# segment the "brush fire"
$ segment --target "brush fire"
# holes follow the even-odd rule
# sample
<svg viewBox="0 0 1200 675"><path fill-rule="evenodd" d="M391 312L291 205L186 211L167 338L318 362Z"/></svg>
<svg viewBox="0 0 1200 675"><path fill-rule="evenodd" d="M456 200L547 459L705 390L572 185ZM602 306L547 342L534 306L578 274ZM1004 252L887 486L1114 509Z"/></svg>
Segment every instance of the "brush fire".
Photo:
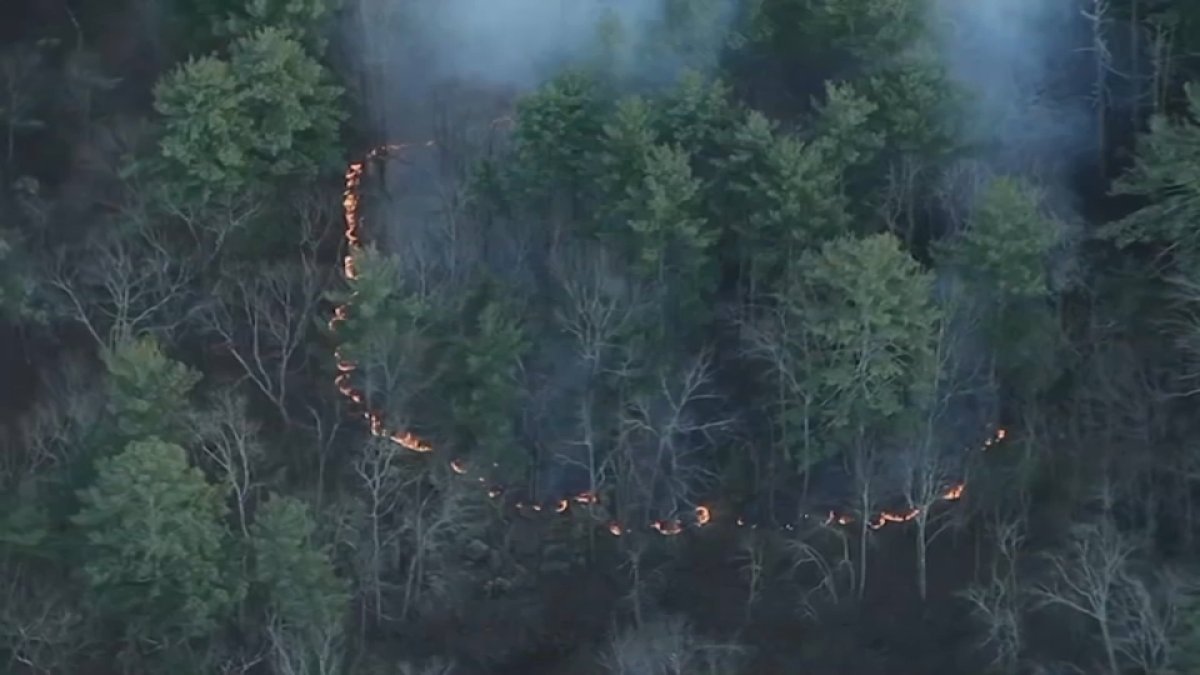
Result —
<svg viewBox="0 0 1200 675"><path fill-rule="evenodd" d="M346 170L343 199L345 254L342 265L343 276L350 287L349 300L334 307L329 327L332 333L351 316L357 292L352 288L358 277L356 258L362 251L362 218L360 212L360 188L368 163L382 161L406 149L410 144L383 145L370 151L362 160L351 163ZM353 384L353 376L358 370L358 365L344 356L340 349L335 349L334 354L336 373L334 384L337 390L363 418L373 436L385 439L414 453L427 454L434 452L433 445L410 431L389 428L379 410L368 407L366 394ZM684 517L654 520L645 525L645 530L668 536L678 535L689 529L706 526L713 522L716 515L710 505L697 505ZM547 505L515 502L516 511L522 512L568 514L572 504L593 507L600 504L599 495L586 491L555 500ZM920 516L921 510L916 507L897 511L882 511L867 521L867 525L875 531L891 524L908 522ZM854 524L855 517L831 509L824 517L823 524L845 526ZM957 482L947 487L941 497L941 501L956 502L964 496L966 482ZM502 486L490 484L485 475L472 476L485 486L490 499L499 499L506 493ZM603 527L614 536L621 536L632 530L629 524L608 520ZM472 473L464 459L452 459L448 466L455 475L466 476ZM1006 439L1006 429L999 428L983 442L983 451ZM729 520L740 527L757 527L742 516L726 513ZM434 142L428 141L423 146L432 147ZM783 529L793 529L794 525L784 525Z"/></svg>

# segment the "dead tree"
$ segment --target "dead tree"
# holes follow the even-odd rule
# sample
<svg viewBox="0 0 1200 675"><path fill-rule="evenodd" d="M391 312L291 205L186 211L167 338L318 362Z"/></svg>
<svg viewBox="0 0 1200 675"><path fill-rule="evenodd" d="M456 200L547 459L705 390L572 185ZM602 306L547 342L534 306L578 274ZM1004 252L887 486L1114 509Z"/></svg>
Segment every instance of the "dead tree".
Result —
<svg viewBox="0 0 1200 675"><path fill-rule="evenodd" d="M217 394L210 408L198 414L193 425L193 431L202 454L202 464L208 465L220 483L225 485L229 490L243 535L249 537L248 513L250 501L260 486L255 472L264 456L264 451L257 438L258 427L247 415L244 400L232 391L227 389Z"/></svg>
<svg viewBox="0 0 1200 675"><path fill-rule="evenodd" d="M371 611L377 620L384 619L384 600L385 578L388 568L386 557L397 536L394 529L389 526L394 513L401 507L401 491L408 484L421 478L411 470L406 470L402 463L408 452L385 438L372 438L365 443L353 467L360 481L365 523L365 551L360 551L359 560L362 591L367 596L362 606L364 612Z"/></svg>
<svg viewBox="0 0 1200 675"><path fill-rule="evenodd" d="M181 260L167 248L160 235L148 227L141 227L134 234L110 233L102 236L73 256L59 255L50 280L50 285L65 296L76 318L87 330L101 349L110 350L124 341L144 333L171 334L204 305L196 302L189 289L196 271L187 261Z"/></svg>
<svg viewBox="0 0 1200 675"><path fill-rule="evenodd" d="M971 382L978 380L979 374L960 362L954 336L972 327L946 319L938 325L934 353L936 366L931 372L932 377L920 431L899 456L902 490L907 509L900 517L914 522L918 589L921 600L927 599L927 548L951 523L946 510L936 508L946 501L954 501L962 497L963 473L967 463L966 451L958 447L946 447L948 441L956 440L942 429L950 417L956 399L968 393Z"/></svg>
<svg viewBox="0 0 1200 675"><path fill-rule="evenodd" d="M1121 675L1122 643L1146 627L1127 623L1138 607L1129 600L1137 595L1134 591L1142 582L1133 573L1134 554L1140 549L1135 542L1117 530L1114 524L1106 518L1097 523L1078 525L1073 529L1065 549L1045 555L1045 560L1049 567L1049 579L1032 590L1037 607L1062 607L1094 621L1098 631L1108 671L1111 675Z"/></svg>
<svg viewBox="0 0 1200 675"><path fill-rule="evenodd" d="M414 482L405 490L403 514L397 533L407 557L400 612L400 618L409 618L416 610L439 606L454 606L464 599L470 588L457 556L467 542L480 535L487 524L482 492L473 485L443 471L434 474L432 484Z"/></svg>
<svg viewBox="0 0 1200 675"><path fill-rule="evenodd" d="M1022 625L1024 606L1024 591L1018 577L1018 560L1024 541L1025 518L1021 515L1001 517L997 511L991 527L995 543L989 574L985 579L970 586L963 595L970 604L973 616L982 625L984 632L979 646L991 653L991 666L1005 673L1015 672L1022 655L1023 641Z"/></svg>
<svg viewBox="0 0 1200 675"><path fill-rule="evenodd" d="M654 520L661 514L674 514L689 509L696 489L711 482L714 476L703 460L702 453L715 442L717 433L730 427L733 419L725 417L706 418L696 407L719 398L711 390L712 351L706 350L694 358L678 373L661 372L658 377L658 391L652 394L638 394L626 399L622 416L616 450L617 485L623 512L647 522Z"/></svg>
<svg viewBox="0 0 1200 675"><path fill-rule="evenodd" d="M244 375L273 405L284 422L290 424L291 416L288 409L289 386L296 371L303 366L305 342L318 307L324 273L313 259L302 260L297 264L288 263L226 277L217 289L222 300L206 312L207 323L212 331L223 340L229 353L242 369Z"/></svg>

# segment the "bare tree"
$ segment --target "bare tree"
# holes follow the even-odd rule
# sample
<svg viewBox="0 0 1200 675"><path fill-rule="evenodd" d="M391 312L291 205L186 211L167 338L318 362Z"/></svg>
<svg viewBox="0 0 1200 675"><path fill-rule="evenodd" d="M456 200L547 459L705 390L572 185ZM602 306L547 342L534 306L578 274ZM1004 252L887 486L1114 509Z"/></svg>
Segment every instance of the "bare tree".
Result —
<svg viewBox="0 0 1200 675"><path fill-rule="evenodd" d="M939 323L935 341L934 356L936 367L931 370L932 377L920 431L914 440L899 455L903 496L908 510L901 514L884 514L884 518L897 518L914 522L916 533L917 584L921 600L927 599L927 555L929 545L952 524L946 510L934 508L944 501L955 501L961 497L964 484L962 476L968 462L960 448L945 447L953 435L942 428L953 414L955 400L968 393L971 382L979 380L979 373L971 371L958 357L959 346L953 335L971 328L948 319Z"/></svg>
<svg viewBox="0 0 1200 675"><path fill-rule="evenodd" d="M377 619L383 619L384 578L387 570L385 555L395 536L387 527L391 516L400 506L401 491L405 484L420 479L402 466L404 450L387 439L372 438L365 443L360 454L354 462L354 469L361 482L362 490L362 499L365 505L366 551L360 551L361 580L362 589L369 597L369 601L363 604L364 611L373 611Z"/></svg>
<svg viewBox="0 0 1200 675"><path fill-rule="evenodd" d="M603 657L603 664L611 675L728 675L738 672L746 654L745 649L737 645L713 643L701 639L684 620L674 617L665 617L640 625L617 634Z"/></svg>
<svg viewBox="0 0 1200 675"><path fill-rule="evenodd" d="M679 374L663 372L658 376L658 391L651 395L639 394L626 399L614 460L617 487L623 516L635 516L645 521L655 520L656 513L674 514L690 508L695 490L711 482L714 475L699 455L714 443L717 433L730 427L733 419L726 417L709 417L711 411L696 410L697 406L719 399L710 389L712 352L706 349L690 361Z"/></svg>
<svg viewBox="0 0 1200 675"><path fill-rule="evenodd" d="M611 476L614 458L610 453L610 437L607 413L597 408L597 398L607 379L614 379L619 383L632 356L620 337L633 327L637 318L647 307L639 295L639 288L620 279L615 273L604 249L582 247L557 250L550 261L551 273L560 285L564 300L555 313L557 324L571 340L579 365L580 393L574 405L575 421L574 430L559 458L567 464L578 466L587 471L590 495L599 495L607 478Z"/></svg>
<svg viewBox="0 0 1200 675"><path fill-rule="evenodd" d="M0 485L13 489L23 480L47 470L67 466L79 448L76 440L103 416L104 397L102 393L94 384L93 374L82 357L67 356L60 360L53 369L43 372L39 378L43 395L31 410L21 417L0 436Z"/></svg>
<svg viewBox="0 0 1200 675"><path fill-rule="evenodd" d="M992 654L991 666L1005 673L1015 672L1023 651L1022 615L1024 606L1023 589L1018 580L1018 559L1024 540L1024 517L1000 517L998 510L991 529L996 544L989 575L984 581L973 584L962 594L971 605L972 613L985 630L980 646Z"/></svg>
<svg viewBox="0 0 1200 675"><path fill-rule="evenodd" d="M342 632L340 626L330 626L318 631L312 630L296 631L278 616L268 616L266 623L266 629L270 647L268 658L274 672L280 675L335 675L344 671L343 664L344 656Z"/></svg>
<svg viewBox="0 0 1200 675"><path fill-rule="evenodd" d="M482 492L469 483L457 480L443 472L431 485L414 484L406 495L404 516L398 532L407 555L404 588L400 609L400 618L407 618L416 609L427 609L434 606L455 606L471 586L465 582L457 556L463 545L470 539L479 536L488 523Z"/></svg>
<svg viewBox="0 0 1200 675"><path fill-rule="evenodd" d="M753 609L759 598L765 584L767 573L767 549L762 537L755 531L743 532L739 538L736 558L741 563L739 569L747 584L747 595L745 609L745 622L749 623L752 616Z"/></svg>
<svg viewBox="0 0 1200 675"><path fill-rule="evenodd" d="M249 380L274 406L286 424L291 422L288 406L289 386L294 374L303 364L305 342L319 303L323 273L314 259L302 259L299 264L284 264L226 277L217 289L221 300L206 312L207 324L222 340Z"/></svg>
<svg viewBox="0 0 1200 675"><path fill-rule="evenodd" d="M857 516L858 544L858 571L856 577L856 597L861 600L865 597L868 566L868 550L874 517L879 508L880 498L877 491L879 480L884 474L883 457L873 441L860 429L857 439L844 459L852 479L855 493L855 501L854 510Z"/></svg>
<svg viewBox="0 0 1200 675"><path fill-rule="evenodd" d="M76 319L81 322L101 349L111 349L121 342L147 332L168 335L185 323L202 305L194 302L189 289L196 272L191 265L168 250L160 234L145 225L132 233L110 232L100 236L71 258L59 255L49 283L67 298Z"/></svg>
<svg viewBox="0 0 1200 675"><path fill-rule="evenodd" d="M38 675L50 675L68 669L73 655L81 648L79 632L84 616L67 595L62 585L44 581L18 567L0 567L5 582L0 591L3 595L0 599L0 651L7 652L10 659L9 666L19 671L23 668Z"/></svg>
<svg viewBox="0 0 1200 675"><path fill-rule="evenodd" d="M260 485L255 474L257 466L263 459L264 451L257 438L258 426L247 416L245 400L229 389L223 389L216 395L211 408L198 414L194 420L193 431L202 455L203 463L208 465L221 483L227 486L232 496L240 527L244 536L249 536L248 510L250 501Z"/></svg>
<svg viewBox="0 0 1200 675"><path fill-rule="evenodd" d="M1141 582L1132 573L1133 556L1140 546L1119 531L1110 520L1104 519L1095 524L1075 525L1065 549L1047 554L1044 559L1049 566L1049 580L1033 588L1032 595L1039 607L1059 607L1069 609L1095 622L1110 675L1121 675L1121 644L1129 627L1121 625L1129 610L1124 603L1131 587Z"/></svg>

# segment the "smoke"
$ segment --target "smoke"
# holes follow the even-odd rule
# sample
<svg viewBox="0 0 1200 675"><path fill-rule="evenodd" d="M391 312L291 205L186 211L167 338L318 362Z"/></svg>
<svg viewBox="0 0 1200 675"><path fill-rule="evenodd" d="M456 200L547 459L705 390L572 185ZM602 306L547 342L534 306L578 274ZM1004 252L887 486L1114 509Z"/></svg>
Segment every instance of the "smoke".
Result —
<svg viewBox="0 0 1200 675"><path fill-rule="evenodd" d="M966 93L966 139L978 145L986 162L999 171L1061 176L1095 150L1095 123L1089 100L1094 80L1089 29L1076 0L933 0L928 25L951 77Z"/></svg>
<svg viewBox="0 0 1200 675"><path fill-rule="evenodd" d="M363 91L381 134L413 130L395 127L392 120L424 118L423 109L437 90L451 84L473 90L475 96L504 94L510 99L534 89L565 68L601 61L652 82L671 78L683 68L709 62L722 46L737 0L703 0L688 2L673 0L357 0L346 26L352 59L358 62L364 76ZM667 48L662 29L668 25L683 24Z"/></svg>

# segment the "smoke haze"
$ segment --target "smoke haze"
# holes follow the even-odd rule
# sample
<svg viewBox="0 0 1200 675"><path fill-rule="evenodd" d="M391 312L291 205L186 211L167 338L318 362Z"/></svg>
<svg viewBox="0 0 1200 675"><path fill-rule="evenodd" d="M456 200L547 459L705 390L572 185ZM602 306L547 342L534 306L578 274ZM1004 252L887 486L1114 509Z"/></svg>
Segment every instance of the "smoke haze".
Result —
<svg viewBox="0 0 1200 675"><path fill-rule="evenodd" d="M1091 83L1089 36L1077 3L1071 0L934 0L928 25L952 78L968 94L966 129L970 141L980 144L993 168L1003 171L1059 173L1094 149L1095 125L1088 101Z"/></svg>

